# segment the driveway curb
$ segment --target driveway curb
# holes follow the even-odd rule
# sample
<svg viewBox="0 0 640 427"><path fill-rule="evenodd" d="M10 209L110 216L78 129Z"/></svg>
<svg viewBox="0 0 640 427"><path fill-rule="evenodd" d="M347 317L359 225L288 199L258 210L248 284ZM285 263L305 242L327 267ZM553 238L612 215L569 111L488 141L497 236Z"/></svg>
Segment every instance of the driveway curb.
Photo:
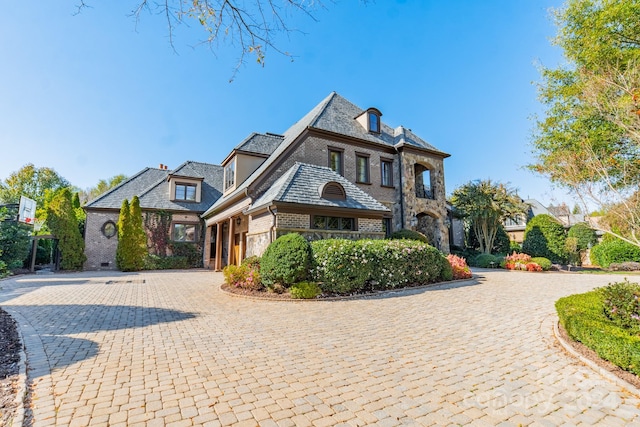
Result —
<svg viewBox="0 0 640 427"><path fill-rule="evenodd" d="M576 358L581 362L600 374L607 379L631 393L637 396L640 396L640 389L639 389L628 382L622 379L588 359L576 351L567 341L563 339L559 332L559 321L556 316L553 323L553 331L556 339L566 351Z"/></svg>

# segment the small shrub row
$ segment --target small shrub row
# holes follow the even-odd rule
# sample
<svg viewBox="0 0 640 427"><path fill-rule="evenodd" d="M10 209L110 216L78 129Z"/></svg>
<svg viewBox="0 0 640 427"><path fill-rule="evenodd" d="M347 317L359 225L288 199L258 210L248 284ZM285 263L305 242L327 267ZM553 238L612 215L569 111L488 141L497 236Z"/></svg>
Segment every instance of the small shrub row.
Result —
<svg viewBox="0 0 640 427"><path fill-rule="evenodd" d="M161 257L153 254L149 254L144 257L143 270L153 270L176 269L186 269L191 268L188 261L187 257L181 256L177 256Z"/></svg>
<svg viewBox="0 0 640 427"><path fill-rule="evenodd" d="M506 256L501 263L501 267L511 270L518 270L536 272L549 270L551 267L551 261L543 257L537 257L533 258L527 254L523 253L514 253L512 255Z"/></svg>
<svg viewBox="0 0 640 427"><path fill-rule="evenodd" d="M601 288L587 293L564 297L557 301L555 305L561 324L571 338L582 343L596 352L598 356L611 362L618 366L640 376L640 338L634 328L626 328L617 324L608 317L605 307L605 299L610 298L607 307L613 307L611 303L617 296L612 301L611 294L618 295L626 293L615 290L605 290ZM618 284L614 284L615 287L625 287ZM624 301L627 296L621 296ZM609 315L611 315L611 308L609 308Z"/></svg>

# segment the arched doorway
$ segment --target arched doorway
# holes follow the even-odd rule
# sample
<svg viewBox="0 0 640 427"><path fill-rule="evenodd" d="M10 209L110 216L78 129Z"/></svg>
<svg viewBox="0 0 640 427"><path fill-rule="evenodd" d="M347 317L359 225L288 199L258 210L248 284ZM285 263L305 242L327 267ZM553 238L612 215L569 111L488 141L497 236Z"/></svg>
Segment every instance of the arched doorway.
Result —
<svg viewBox="0 0 640 427"><path fill-rule="evenodd" d="M420 213L416 215L417 222L416 227L416 231L420 232L426 236L430 244L438 249L441 249L442 241L440 228L439 224L439 220L434 216L427 213Z"/></svg>

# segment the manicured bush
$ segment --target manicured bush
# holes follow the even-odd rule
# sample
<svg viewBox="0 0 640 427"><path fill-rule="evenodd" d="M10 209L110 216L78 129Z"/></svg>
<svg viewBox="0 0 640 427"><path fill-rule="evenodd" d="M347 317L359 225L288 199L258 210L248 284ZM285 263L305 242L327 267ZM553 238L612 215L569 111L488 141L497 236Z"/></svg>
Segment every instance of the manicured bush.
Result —
<svg viewBox="0 0 640 427"><path fill-rule="evenodd" d="M531 257L531 262L538 264L542 269L543 271L547 271L551 269L552 265L552 263L549 259L542 257L533 257L532 259Z"/></svg>
<svg viewBox="0 0 640 427"><path fill-rule="evenodd" d="M249 257L244 259L241 263L241 265L244 265L252 269L260 269L260 257L254 255L254 256Z"/></svg>
<svg viewBox="0 0 640 427"><path fill-rule="evenodd" d="M448 263L450 264L452 271L452 278L457 280L471 278L472 274L467 264L465 259L453 254L449 254L447 257ZM442 278L446 280L445 276Z"/></svg>
<svg viewBox="0 0 640 427"><path fill-rule="evenodd" d="M371 290L389 289L401 286L418 285L442 280L444 257L438 250L431 246L421 242L403 239L399 240L362 240L356 241L332 239L312 242L314 261L313 277L320 285L323 292L343 294Z"/></svg>
<svg viewBox="0 0 640 427"><path fill-rule="evenodd" d="M270 288L277 283L287 287L292 284L306 280L308 278L312 260L310 244L304 237L296 233L292 233L281 236L268 246L263 255L260 262L260 270L263 284Z"/></svg>
<svg viewBox="0 0 640 427"><path fill-rule="evenodd" d="M633 330L634 334L640 332L640 286L636 283L630 283L626 278L625 281L610 284L602 289L604 304L604 310L607 317L615 324L623 328Z"/></svg>
<svg viewBox="0 0 640 427"><path fill-rule="evenodd" d="M290 297L297 299L313 299L322 293L321 288L314 282L302 282L291 285L289 289Z"/></svg>
<svg viewBox="0 0 640 427"><path fill-rule="evenodd" d="M603 241L595 246L591 250L591 262L604 268L608 268L613 263L620 263L629 261L640 262L640 248L608 234L603 239Z"/></svg>
<svg viewBox="0 0 640 427"><path fill-rule="evenodd" d="M441 280L446 281L450 281L454 279L454 274L453 267L448 258L443 256L442 259L442 263Z"/></svg>
<svg viewBox="0 0 640 427"><path fill-rule="evenodd" d="M571 338L582 343L596 352L598 356L611 362L618 366L640 376L640 336L629 329L622 328L611 321L605 314L604 305L604 294L601 288L587 293L564 297L557 301L555 305L561 324Z"/></svg>
<svg viewBox="0 0 640 427"><path fill-rule="evenodd" d="M545 214L537 215L528 222L525 231L525 236L522 247L522 251L534 257L544 257L549 259L553 262L564 262L566 258L565 249L565 244L566 236L564 228L561 223L549 215Z"/></svg>
<svg viewBox="0 0 640 427"><path fill-rule="evenodd" d="M414 240L429 244L428 238L423 234L417 231L406 229L402 229L391 234L390 239L401 239Z"/></svg>
<svg viewBox="0 0 640 427"><path fill-rule="evenodd" d="M520 254L514 252L512 255L505 257L501 263L501 267L511 270L518 270L535 272L538 271L543 271L543 268L538 264L527 254L523 253L518 253Z"/></svg>
<svg viewBox="0 0 640 427"><path fill-rule="evenodd" d="M470 264L475 267L486 268L495 267L499 267L502 257L497 256L490 254L480 254L470 260Z"/></svg>
<svg viewBox="0 0 640 427"><path fill-rule="evenodd" d="M239 288L251 290L261 290L263 287L261 280L259 269L252 268L247 264L242 264L239 266L233 264L226 266L223 270L223 274L225 278L225 282L229 285Z"/></svg>

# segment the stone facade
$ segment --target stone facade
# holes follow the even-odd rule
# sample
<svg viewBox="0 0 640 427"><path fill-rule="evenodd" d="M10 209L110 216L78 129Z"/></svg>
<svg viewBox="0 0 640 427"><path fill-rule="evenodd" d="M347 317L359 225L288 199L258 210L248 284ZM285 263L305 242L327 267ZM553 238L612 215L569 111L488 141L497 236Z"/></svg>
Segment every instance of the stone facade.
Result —
<svg viewBox="0 0 640 427"><path fill-rule="evenodd" d="M402 192L404 216L403 221L405 228L411 229L424 233L429 239L431 244L444 252L449 252L449 231L446 223L447 219L446 199L444 177L444 169L443 160L435 157L429 157L419 152L404 151L400 154L403 169ZM421 184L416 182L416 169L420 170L422 167L430 172L430 181L432 198L427 198L419 191ZM421 165L417 169L416 165Z"/></svg>

